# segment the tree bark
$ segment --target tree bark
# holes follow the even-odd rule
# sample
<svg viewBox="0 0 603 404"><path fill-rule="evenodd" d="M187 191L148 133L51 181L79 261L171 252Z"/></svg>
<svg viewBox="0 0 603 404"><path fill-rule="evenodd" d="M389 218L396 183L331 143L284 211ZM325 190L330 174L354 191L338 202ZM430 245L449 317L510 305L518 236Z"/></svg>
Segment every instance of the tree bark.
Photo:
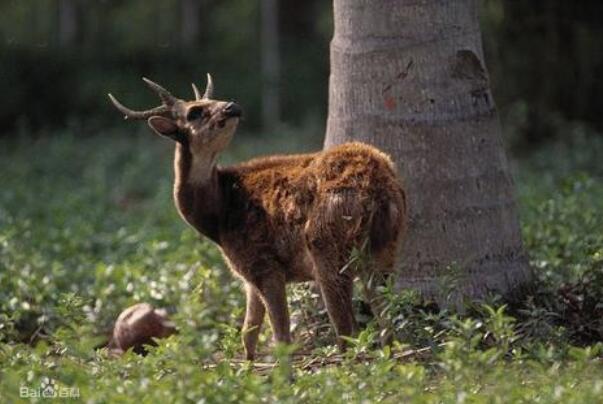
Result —
<svg viewBox="0 0 603 404"><path fill-rule="evenodd" d="M325 147L354 140L370 143L389 153L397 163L407 193L409 228L402 251L400 286L417 288L428 295L441 298L443 292L479 296L490 290L505 292L530 278L517 218L515 196L502 141L499 121L489 86L489 79L484 63L476 0L435 1L397 0L334 0L335 31L331 46L331 71L329 89L329 110Z"/></svg>

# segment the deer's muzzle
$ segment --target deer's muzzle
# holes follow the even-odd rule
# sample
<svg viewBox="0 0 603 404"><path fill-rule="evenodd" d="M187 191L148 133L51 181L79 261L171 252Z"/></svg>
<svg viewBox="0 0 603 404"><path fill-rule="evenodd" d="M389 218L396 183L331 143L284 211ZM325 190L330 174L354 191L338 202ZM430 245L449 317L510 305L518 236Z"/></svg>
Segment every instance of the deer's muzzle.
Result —
<svg viewBox="0 0 603 404"><path fill-rule="evenodd" d="M226 106L223 111L223 114L228 117L241 117L242 113L242 111L241 107L237 104L233 102L229 102Z"/></svg>

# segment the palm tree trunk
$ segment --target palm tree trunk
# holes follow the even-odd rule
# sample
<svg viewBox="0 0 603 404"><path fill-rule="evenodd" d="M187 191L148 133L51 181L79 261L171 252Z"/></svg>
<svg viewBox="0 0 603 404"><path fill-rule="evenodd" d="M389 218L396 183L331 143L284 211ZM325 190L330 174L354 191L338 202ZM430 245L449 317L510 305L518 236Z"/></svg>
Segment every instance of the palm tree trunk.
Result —
<svg viewBox="0 0 603 404"><path fill-rule="evenodd" d="M400 286L417 288L429 295L439 297L451 291L473 296L482 295L491 288L504 292L530 278L518 224L513 186L501 138L500 126L484 63L476 0L435 1L395 0L334 0L335 33L331 45L331 72L329 90L329 111L325 147L353 140L371 143L392 155L397 164L406 189L409 207L409 229L402 252Z"/></svg>

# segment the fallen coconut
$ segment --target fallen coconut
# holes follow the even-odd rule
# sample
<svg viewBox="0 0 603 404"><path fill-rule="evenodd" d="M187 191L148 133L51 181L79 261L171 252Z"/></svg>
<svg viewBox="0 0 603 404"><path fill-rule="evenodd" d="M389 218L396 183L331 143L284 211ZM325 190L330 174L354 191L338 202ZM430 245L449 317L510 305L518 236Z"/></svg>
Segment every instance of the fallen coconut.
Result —
<svg viewBox="0 0 603 404"><path fill-rule="evenodd" d="M168 337L176 332L175 325L169 319L165 309L158 309L147 303L139 303L124 310L119 316L114 326L111 338L107 346L111 354L116 355L121 355L131 348L136 353L144 355L147 353L145 345L157 346L154 339Z"/></svg>

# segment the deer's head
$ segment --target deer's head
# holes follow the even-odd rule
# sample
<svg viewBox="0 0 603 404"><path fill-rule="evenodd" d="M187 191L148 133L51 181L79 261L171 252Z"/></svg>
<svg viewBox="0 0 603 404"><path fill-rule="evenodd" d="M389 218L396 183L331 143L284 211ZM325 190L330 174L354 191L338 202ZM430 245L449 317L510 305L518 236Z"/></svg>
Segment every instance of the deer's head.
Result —
<svg viewBox="0 0 603 404"><path fill-rule="evenodd" d="M236 129L242 112L240 107L234 102L212 100L213 86L212 77L208 73L206 91L202 94L193 83L193 88L195 99L191 101L185 101L177 98L164 88L148 79L142 78L149 88L157 93L162 102L160 106L148 110L140 111L131 110L120 103L113 95L109 94L109 98L117 109L124 114L125 119L146 119L150 127L158 134L188 146L192 153L214 154L223 150L229 143Z"/></svg>

